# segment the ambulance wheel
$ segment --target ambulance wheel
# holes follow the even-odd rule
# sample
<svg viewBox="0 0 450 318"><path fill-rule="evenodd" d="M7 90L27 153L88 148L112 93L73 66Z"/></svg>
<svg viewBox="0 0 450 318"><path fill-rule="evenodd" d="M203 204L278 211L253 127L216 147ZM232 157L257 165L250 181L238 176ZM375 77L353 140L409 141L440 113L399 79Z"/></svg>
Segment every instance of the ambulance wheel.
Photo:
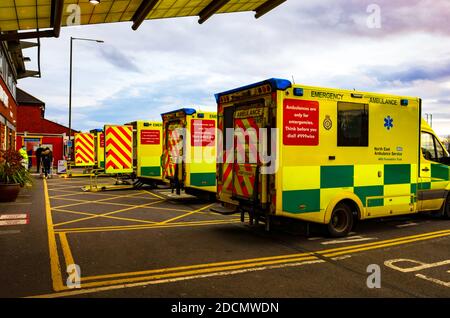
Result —
<svg viewBox="0 0 450 318"><path fill-rule="evenodd" d="M450 219L450 193L447 197L447 198L444 204L442 216L446 219Z"/></svg>
<svg viewBox="0 0 450 318"><path fill-rule="evenodd" d="M332 237L342 237L347 236L353 227L354 219L352 211L350 207L344 203L338 203L334 209L331 216L330 222L327 226L328 234Z"/></svg>

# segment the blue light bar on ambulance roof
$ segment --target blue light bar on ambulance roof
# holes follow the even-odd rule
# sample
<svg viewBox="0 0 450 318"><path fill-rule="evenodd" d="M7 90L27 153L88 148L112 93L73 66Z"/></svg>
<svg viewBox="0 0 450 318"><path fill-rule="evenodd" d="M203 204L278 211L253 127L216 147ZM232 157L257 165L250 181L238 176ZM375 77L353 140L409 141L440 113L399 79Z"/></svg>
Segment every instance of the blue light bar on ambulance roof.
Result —
<svg viewBox="0 0 450 318"><path fill-rule="evenodd" d="M286 89L291 87L292 85L290 81L289 80L274 78L272 78L267 80L252 84L238 88L227 91L221 93L215 94L216 102L219 103L220 99L220 97L226 95L235 93L241 91L250 89L259 86L269 83L271 85L272 89L277 90L286 90Z"/></svg>
<svg viewBox="0 0 450 318"><path fill-rule="evenodd" d="M401 102L401 106L408 106L409 102L408 99L402 99Z"/></svg>
<svg viewBox="0 0 450 318"><path fill-rule="evenodd" d="M169 114L178 112L182 111L183 112L187 115L191 115L196 113L196 110L192 108L183 108L181 109L177 109L169 112L163 113L160 115L163 116Z"/></svg>

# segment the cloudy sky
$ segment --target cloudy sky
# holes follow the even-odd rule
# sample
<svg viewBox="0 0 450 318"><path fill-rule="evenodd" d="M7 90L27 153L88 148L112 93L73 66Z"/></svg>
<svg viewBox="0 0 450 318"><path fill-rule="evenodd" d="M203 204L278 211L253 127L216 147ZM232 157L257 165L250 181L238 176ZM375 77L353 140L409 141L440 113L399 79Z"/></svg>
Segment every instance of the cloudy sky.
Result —
<svg viewBox="0 0 450 318"><path fill-rule="evenodd" d="M433 126L439 135L450 135L450 0L290 0L262 18L255 20L251 12L215 16L201 26L197 22L197 18L188 18L145 21L138 31L131 31L131 23L63 28L59 39L43 39L41 60L42 78L21 80L18 86L46 102L46 118L64 124L68 122L69 52L70 36L105 40L104 45L93 42L74 42L73 124L74 129L85 130L102 127L106 123L120 124L139 119L160 119L160 113L182 107L192 107L203 110L215 110L215 93L272 77L292 79L302 84L390 93L423 97L423 112L433 114ZM373 3L381 9L381 22L377 23ZM24 55L34 56L32 50Z"/></svg>

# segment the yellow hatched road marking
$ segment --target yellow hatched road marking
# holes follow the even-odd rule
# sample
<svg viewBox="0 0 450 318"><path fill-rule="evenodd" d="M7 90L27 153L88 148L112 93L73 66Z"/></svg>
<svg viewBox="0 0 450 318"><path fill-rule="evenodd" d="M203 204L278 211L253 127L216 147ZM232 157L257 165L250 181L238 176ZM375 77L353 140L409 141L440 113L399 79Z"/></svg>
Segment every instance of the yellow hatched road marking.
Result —
<svg viewBox="0 0 450 318"><path fill-rule="evenodd" d="M118 220L135 222L152 224L157 223L152 221L136 219L132 218L128 218L105 215L98 215L98 217ZM82 215L93 216L97 217L97 215L97 214L86 212L75 211L60 209L53 208L52 210L54 211L72 214Z"/></svg>
<svg viewBox="0 0 450 318"><path fill-rule="evenodd" d="M96 215L84 218L73 220L60 223L54 225L55 227L68 224L79 222L86 220L87 220L104 216L106 216L131 210L151 205L157 204L163 202L163 200L159 200L161 201L156 201L142 205L139 205L126 208L106 213L102 214L96 214Z"/></svg>
<svg viewBox="0 0 450 318"><path fill-rule="evenodd" d="M126 206L136 206L134 205L128 204L124 204L112 202L105 202L107 201L116 199L129 198L133 196L131 195L124 195L126 196L114 197L110 198L106 198L98 200L93 201L91 200L76 200L81 202L76 203L73 203L65 205L57 206L53 207L53 209L58 208L63 208L75 206L85 204L91 203L98 204L98 203L105 204L119 205Z"/></svg>
<svg viewBox="0 0 450 318"><path fill-rule="evenodd" d="M187 213L170 219L168 220L162 221L164 222L160 222L157 224L165 224L188 216L202 211L210 207L216 203L211 203L213 204L209 204L201 208Z"/></svg>
<svg viewBox="0 0 450 318"><path fill-rule="evenodd" d="M150 191L145 190L145 192L157 198L161 199L165 199L165 198Z"/></svg>
<svg viewBox="0 0 450 318"><path fill-rule="evenodd" d="M57 199L61 197L62 198L69 196L82 195L88 195L103 196L107 196L111 199L121 198L126 197L133 197L138 195L145 194L143 191L131 194L108 194L102 193L88 192L84 192L62 191L60 192L64 192L68 194L50 196L51 199ZM76 199L71 199L74 200Z"/></svg>
<svg viewBox="0 0 450 318"><path fill-rule="evenodd" d="M166 228L187 227L192 227L210 225L230 224L235 223L240 223L240 219L232 219L228 220L221 220L199 221L179 222L173 223L163 224L139 225L118 226L100 227L73 228L63 228L55 231L57 233L87 233L100 232L123 231L137 230L154 229Z"/></svg>
<svg viewBox="0 0 450 318"><path fill-rule="evenodd" d="M47 189L50 191L58 191L70 189L80 189L81 186L85 185L86 182L82 183L80 183L80 185L65 186L61 187L54 187Z"/></svg>
<svg viewBox="0 0 450 318"><path fill-rule="evenodd" d="M63 201L67 201L83 203L88 203L99 202L85 199L77 199L69 198L63 197L65 198L56 198L59 200ZM140 194L135 194L137 195L130 195L125 197L131 198L144 199L149 199L154 200L157 198L147 197L149 196L143 197L137 196ZM100 201L103 203L119 205L127 205L131 206L132 204L121 203L111 202L107 202L104 200ZM111 200L124 198L122 197L118 198L114 197L112 198L109 199Z"/></svg>

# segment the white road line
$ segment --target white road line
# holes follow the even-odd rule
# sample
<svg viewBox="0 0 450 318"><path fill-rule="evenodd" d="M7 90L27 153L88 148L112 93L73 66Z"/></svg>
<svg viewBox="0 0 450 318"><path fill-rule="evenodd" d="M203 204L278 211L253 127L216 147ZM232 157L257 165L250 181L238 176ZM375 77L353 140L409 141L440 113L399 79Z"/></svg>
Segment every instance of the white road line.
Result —
<svg viewBox="0 0 450 318"><path fill-rule="evenodd" d="M324 239L324 237L311 237L307 239L310 241L319 240L321 239Z"/></svg>
<svg viewBox="0 0 450 318"><path fill-rule="evenodd" d="M397 228L401 228L405 227L414 226L418 225L418 223L410 222L408 223L397 225L396 226Z"/></svg>
<svg viewBox="0 0 450 318"><path fill-rule="evenodd" d="M438 279L437 279L430 277L425 276L427 275L420 274L416 274L415 276L422 279L430 281L439 285L441 285L445 287L450 287L450 282L445 282Z"/></svg>
<svg viewBox="0 0 450 318"><path fill-rule="evenodd" d="M331 259L336 261L346 259L351 258L351 255L344 255L340 256L334 257Z"/></svg>
<svg viewBox="0 0 450 318"><path fill-rule="evenodd" d="M395 270L405 273L409 272L420 271L426 269L437 267L441 266L450 265L450 260L440 261L442 262L429 263L425 263L423 262L410 259L391 259L393 260L388 260L384 262L384 265ZM418 266L408 267L409 268L400 267L393 264L396 263L400 263L398 262L407 263L419 264Z"/></svg>
<svg viewBox="0 0 450 318"><path fill-rule="evenodd" d="M0 220L22 219L26 219L28 217L27 214L1 214L0 216Z"/></svg>
<svg viewBox="0 0 450 318"><path fill-rule="evenodd" d="M4 220L0 221L0 226L4 226L19 225L23 225L28 224L28 220L26 219L22 220Z"/></svg>
<svg viewBox="0 0 450 318"><path fill-rule="evenodd" d="M6 230L4 231L0 231L0 235L16 234L21 233L21 231L17 230Z"/></svg>
<svg viewBox="0 0 450 318"><path fill-rule="evenodd" d="M372 240L376 240L377 238L364 237L360 236L352 236L345 238L336 240L326 241L321 243L322 245L341 244L353 242L358 242Z"/></svg>

